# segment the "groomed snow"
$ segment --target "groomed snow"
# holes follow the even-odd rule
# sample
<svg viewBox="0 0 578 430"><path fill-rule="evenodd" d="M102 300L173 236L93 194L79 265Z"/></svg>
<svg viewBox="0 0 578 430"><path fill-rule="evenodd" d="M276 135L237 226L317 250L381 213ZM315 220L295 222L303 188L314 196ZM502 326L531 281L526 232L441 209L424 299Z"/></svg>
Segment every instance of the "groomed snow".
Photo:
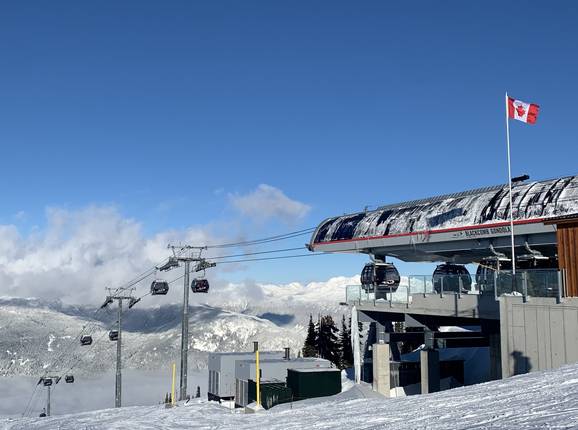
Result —
<svg viewBox="0 0 578 430"><path fill-rule="evenodd" d="M169 409L159 406L123 408L119 410L112 409L41 419L0 419L0 426L6 430L35 429L91 429L233 429L237 430L248 429L296 430L309 429L383 429L513 429L520 430L544 428L557 429L578 428L578 364L551 371L533 373L512 378L428 395L391 399L377 398L364 387L351 389L334 397L294 404L292 409L286 405L254 415L246 415L228 410L215 403L204 401Z"/></svg>

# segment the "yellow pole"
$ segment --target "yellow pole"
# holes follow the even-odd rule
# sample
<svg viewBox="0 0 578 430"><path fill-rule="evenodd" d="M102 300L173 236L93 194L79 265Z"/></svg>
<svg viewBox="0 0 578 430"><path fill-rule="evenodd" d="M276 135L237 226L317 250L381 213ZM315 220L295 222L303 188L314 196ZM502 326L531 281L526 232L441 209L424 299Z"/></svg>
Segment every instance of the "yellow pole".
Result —
<svg viewBox="0 0 578 430"><path fill-rule="evenodd" d="M257 406L261 406L260 391L260 375L259 354L259 350L257 349L255 353L256 355L256 398Z"/></svg>
<svg viewBox="0 0 578 430"><path fill-rule="evenodd" d="M175 392L176 370L176 363L173 363L172 368L172 382L171 397L173 407L176 403Z"/></svg>

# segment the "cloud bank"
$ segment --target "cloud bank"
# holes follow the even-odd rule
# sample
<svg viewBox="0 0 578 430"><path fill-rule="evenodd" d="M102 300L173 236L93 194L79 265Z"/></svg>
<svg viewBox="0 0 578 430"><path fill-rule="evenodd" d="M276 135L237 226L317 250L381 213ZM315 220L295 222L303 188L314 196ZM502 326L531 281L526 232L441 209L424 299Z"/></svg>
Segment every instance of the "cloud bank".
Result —
<svg viewBox="0 0 578 430"><path fill-rule="evenodd" d="M168 254L166 247L169 242L204 243L214 240L206 228L198 227L180 231L170 231L159 233L151 237L144 237L140 223L123 217L114 206L92 206L79 210L49 209L46 214L47 226L27 236L22 236L15 225L0 225L0 296L27 297L60 300L67 303L96 303L103 300L105 287L117 287L120 281L128 280L166 258Z"/></svg>
<svg viewBox="0 0 578 430"><path fill-rule="evenodd" d="M15 225L0 225L0 296L11 297L34 297L46 300L57 300L69 304L100 305L105 298L105 287L117 287L164 260L170 254L166 247L168 243L188 243L199 244L228 242L230 238L216 237L209 226L197 226L182 230L165 231L148 237L144 234L141 224L133 219L123 217L115 206L92 206L79 210L53 208L46 210L46 225L35 230L30 235L23 235ZM227 265L219 270L206 271L214 294L191 296L191 303L209 302L215 305L227 303L238 303L244 306L274 302L291 304L323 302L335 304L344 299L344 285L359 282L353 278L333 278L326 282L305 284L293 283L280 285L259 283L253 280L246 280L240 283L231 283L226 278L228 270L244 270L243 266ZM142 303L143 307L180 302L182 297L182 278L171 284L168 296L147 297ZM167 273L158 273L159 277L169 280L181 277L184 269L180 268ZM148 291L152 276L138 285L136 295L140 296ZM213 251L209 255L218 255Z"/></svg>
<svg viewBox="0 0 578 430"><path fill-rule="evenodd" d="M255 190L245 195L233 194L229 195L230 203L243 215L249 217L257 221L266 221L274 218L278 218L287 223L292 224L304 218L311 209L309 205L290 198L284 194L282 190L266 184L260 184Z"/></svg>

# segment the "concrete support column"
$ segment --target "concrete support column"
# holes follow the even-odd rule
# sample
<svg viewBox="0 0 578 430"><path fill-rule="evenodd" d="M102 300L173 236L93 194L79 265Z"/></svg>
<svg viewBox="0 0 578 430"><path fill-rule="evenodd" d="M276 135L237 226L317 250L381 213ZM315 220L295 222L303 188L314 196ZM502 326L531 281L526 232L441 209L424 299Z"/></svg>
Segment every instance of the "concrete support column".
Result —
<svg viewBox="0 0 578 430"><path fill-rule="evenodd" d="M423 394L436 392L440 391L440 377L439 354L440 353L436 350L427 349L420 351L421 386L421 393Z"/></svg>
<svg viewBox="0 0 578 430"><path fill-rule="evenodd" d="M502 342L503 340L501 334L501 321L495 321L481 320L481 324L480 324L482 332L488 338L489 348L489 357L490 361L489 366L489 376L490 380L495 380L502 379L503 375L502 349L503 347ZM502 307L501 303L499 307Z"/></svg>
<svg viewBox="0 0 578 430"><path fill-rule="evenodd" d="M502 379L502 370L501 347L501 337L499 332L495 332L488 334L489 345L490 367L489 372L490 380L495 380Z"/></svg>
<svg viewBox="0 0 578 430"><path fill-rule="evenodd" d="M375 343L372 347L373 371L373 382L372 386L373 390L387 397L391 396L390 395L390 351L389 344L385 343Z"/></svg>

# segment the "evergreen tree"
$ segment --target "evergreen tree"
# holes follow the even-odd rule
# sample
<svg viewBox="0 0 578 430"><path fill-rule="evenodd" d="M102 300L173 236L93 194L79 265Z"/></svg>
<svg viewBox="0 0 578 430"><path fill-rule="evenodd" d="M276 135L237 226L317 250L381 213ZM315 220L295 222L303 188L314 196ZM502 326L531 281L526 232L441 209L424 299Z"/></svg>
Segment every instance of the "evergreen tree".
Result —
<svg viewBox="0 0 578 430"><path fill-rule="evenodd" d="M312 315L310 315L310 319L309 323L308 330L303 349L303 357L317 357L317 334L315 325L312 319Z"/></svg>
<svg viewBox="0 0 578 430"><path fill-rule="evenodd" d="M328 315L321 317L319 323L317 341L317 345L319 353L319 357L326 359L338 366L340 365L340 355L338 338L336 334L338 330L331 316Z"/></svg>
<svg viewBox="0 0 578 430"><path fill-rule="evenodd" d="M341 361L340 366L342 369L347 368L352 366L353 362L353 354L351 338L351 319L349 322L349 328L346 324L345 317L343 314L342 319L342 327L339 340L340 353L340 357Z"/></svg>
<svg viewBox="0 0 578 430"><path fill-rule="evenodd" d="M195 397L198 398L202 397L201 396L200 386L197 386L196 395Z"/></svg>

